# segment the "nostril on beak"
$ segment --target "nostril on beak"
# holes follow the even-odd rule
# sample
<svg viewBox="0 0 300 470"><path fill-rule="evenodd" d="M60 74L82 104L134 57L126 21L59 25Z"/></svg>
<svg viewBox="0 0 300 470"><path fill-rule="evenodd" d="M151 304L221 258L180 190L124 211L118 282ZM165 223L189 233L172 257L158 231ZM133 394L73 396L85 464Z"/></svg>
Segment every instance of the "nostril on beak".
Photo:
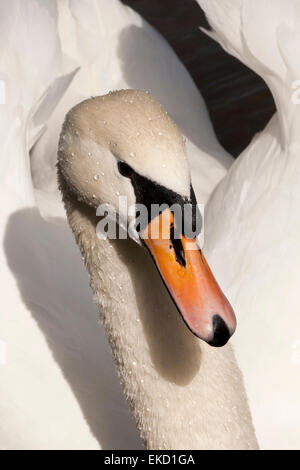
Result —
<svg viewBox="0 0 300 470"><path fill-rule="evenodd" d="M222 318L219 315L215 314L212 319L213 325L213 335L211 340L206 342L212 346L219 347L220 347L225 345L229 339L231 335L229 330L226 324Z"/></svg>

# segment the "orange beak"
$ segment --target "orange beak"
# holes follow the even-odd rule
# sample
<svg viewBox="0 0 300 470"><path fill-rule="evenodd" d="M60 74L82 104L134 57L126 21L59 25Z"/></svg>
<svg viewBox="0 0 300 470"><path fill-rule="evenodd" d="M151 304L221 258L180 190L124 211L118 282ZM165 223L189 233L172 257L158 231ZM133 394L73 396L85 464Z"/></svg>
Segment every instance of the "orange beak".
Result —
<svg viewBox="0 0 300 470"><path fill-rule="evenodd" d="M142 238L153 258L164 282L176 306L189 329L197 336L213 346L224 346L236 329L236 319L233 309L217 283L195 239L189 239L181 234L179 239L174 239L174 229L176 223L172 212L165 210L151 221L141 233Z"/></svg>

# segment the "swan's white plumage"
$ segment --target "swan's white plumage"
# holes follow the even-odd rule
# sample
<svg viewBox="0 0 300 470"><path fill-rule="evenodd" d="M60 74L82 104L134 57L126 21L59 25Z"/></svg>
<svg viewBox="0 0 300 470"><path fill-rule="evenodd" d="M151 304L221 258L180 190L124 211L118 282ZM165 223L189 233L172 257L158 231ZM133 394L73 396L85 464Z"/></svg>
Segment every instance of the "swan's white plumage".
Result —
<svg viewBox="0 0 300 470"><path fill-rule="evenodd" d="M1 4L1 32L3 36L1 54L1 78L6 82L7 100L0 113L1 131L1 238L3 245L1 252L2 305L5 312L1 319L1 340L6 346L7 365L1 366L1 413L0 439L2 448L129 448L140 445L120 390L104 334L96 325L97 312L92 302L86 274L78 257L77 250L65 221L57 190L55 164L59 130L65 115L72 105L89 95L105 93L111 88L148 88L169 109L188 137L187 145L189 155L199 153L199 160L191 162L205 175L205 185L198 185L204 200L230 164L231 158L223 153L214 136L203 101L185 70L167 44L137 15L116 1L58 2L58 14L55 1L48 2L33 0L25 2L15 0ZM65 95L53 112L45 94L52 93L51 103L58 102L78 64L82 66ZM92 18L95 26L86 46L88 22ZM42 133L31 154L31 170L28 150ZM150 69L143 67L145 59ZM135 56L130 58L131 49ZM47 223L40 215L47 217Z"/></svg>
<svg viewBox="0 0 300 470"><path fill-rule="evenodd" d="M251 143L234 164L213 195L208 206L206 220L206 239L209 258L235 307L238 319L238 329L233 339L238 359L244 373L254 422L260 445L264 448L299 448L300 396L299 343L300 336L299 295L300 270L298 260L300 256L299 191L299 124L300 108L292 99L292 83L299 78L299 37L300 28L299 1L226 1L222 2L199 0L215 31L213 35L225 48L260 74L268 84L276 102L277 112L263 132L255 137Z"/></svg>
<svg viewBox="0 0 300 470"><path fill-rule="evenodd" d="M262 0L258 7L256 3L250 0L227 0L223 2L204 0L197 0L204 10L213 28L208 34L219 42L228 52L236 57L264 78L272 93L278 110L282 134L276 137L284 139L281 145L290 144L292 139L290 132L297 119L294 115L295 108L291 98L293 82L299 77L299 40L299 0L291 0L284 2L277 0ZM262 47L262 44L267 44L267 47Z"/></svg>

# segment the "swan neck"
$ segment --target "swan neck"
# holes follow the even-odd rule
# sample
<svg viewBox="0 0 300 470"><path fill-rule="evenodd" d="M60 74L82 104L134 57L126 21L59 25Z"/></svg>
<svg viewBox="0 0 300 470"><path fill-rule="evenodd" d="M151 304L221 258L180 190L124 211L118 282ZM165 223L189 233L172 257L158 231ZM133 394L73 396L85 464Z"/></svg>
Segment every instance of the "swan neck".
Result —
<svg viewBox="0 0 300 470"><path fill-rule="evenodd" d="M212 348L196 339L185 326L167 293L148 253L130 240L100 240L96 234L97 220L92 210L83 204L76 202L63 190L68 219L84 259L89 274L95 302L98 306L102 323L108 337L124 394L131 410L144 445L149 449L209 449L256 448L256 441L240 373L234 361L230 346L218 349Z"/></svg>

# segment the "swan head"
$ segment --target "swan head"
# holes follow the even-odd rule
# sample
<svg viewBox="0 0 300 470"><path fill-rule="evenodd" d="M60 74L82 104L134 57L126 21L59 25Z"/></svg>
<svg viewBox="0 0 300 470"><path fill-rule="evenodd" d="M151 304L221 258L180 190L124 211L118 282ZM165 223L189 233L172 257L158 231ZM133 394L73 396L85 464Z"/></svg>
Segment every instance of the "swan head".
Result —
<svg viewBox="0 0 300 470"><path fill-rule="evenodd" d="M201 226L201 217L192 187L189 168L186 156L184 140L177 126L158 102L146 92L131 90L122 90L86 100L73 108L66 116L59 141L58 170L72 196L96 208L103 206L112 208L120 225L125 226L131 238L148 249L173 300L188 328L198 337L215 346L223 346L235 330L236 322L233 310L214 278L198 245L197 236Z"/></svg>

